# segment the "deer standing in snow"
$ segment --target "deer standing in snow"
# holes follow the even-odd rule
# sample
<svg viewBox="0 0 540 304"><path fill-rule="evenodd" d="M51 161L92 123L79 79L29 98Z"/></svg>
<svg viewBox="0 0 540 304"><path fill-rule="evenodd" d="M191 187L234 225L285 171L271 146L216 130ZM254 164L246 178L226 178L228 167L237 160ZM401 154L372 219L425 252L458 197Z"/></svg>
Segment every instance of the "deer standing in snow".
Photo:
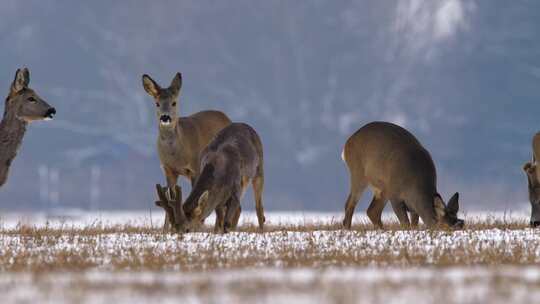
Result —
<svg viewBox="0 0 540 304"><path fill-rule="evenodd" d="M540 227L540 178L539 173L537 167L537 160L540 155L540 131L534 135L532 142L533 156L531 162L527 162L523 167L523 169L527 175L528 183L529 200L531 205L531 210L530 225L533 227Z"/></svg>
<svg viewBox="0 0 540 304"><path fill-rule="evenodd" d="M177 73L168 88L162 88L152 78L146 74L142 76L142 83L145 90L155 101L159 132L157 142L158 155L166 178L169 197L182 197L181 188L175 187L179 176L184 176L194 185L195 181L199 174L199 157L200 153L220 130L231 123L230 119L223 113L218 111L202 111L186 117L179 117L177 113L179 95L182 85L182 74ZM163 229L167 230L170 226L171 220L167 213ZM174 193L176 188L181 193Z"/></svg>
<svg viewBox="0 0 540 304"><path fill-rule="evenodd" d="M368 185L372 187L374 196L367 212L369 219L377 226L382 227L381 215L387 200L391 201L392 208L403 226L410 226L410 221L407 212L411 214L414 226L418 223L419 216L429 228L441 223L454 228L460 228L464 225L464 221L456 217L459 208L458 193L454 194L446 206L437 191L436 182L436 170L430 154L411 133L399 126L386 122L372 122L362 127L347 140L342 155L350 174L350 192L345 207L345 216L343 222L344 228L350 228L354 210L358 200Z"/></svg>
<svg viewBox="0 0 540 304"><path fill-rule="evenodd" d="M200 167L201 172L189 196L182 206L178 206L178 199L169 201L161 194L161 201L156 202L157 205L163 207L168 214L172 214L175 220L174 228L179 232L188 232L198 227L205 218L212 212L216 212L215 232L228 232L237 226L241 210L240 202L248 186L252 185L255 199L256 211L260 231L262 231L265 220L262 197L264 185L263 150L261 141L255 130L245 123L232 123L217 134L210 144L201 153ZM158 184L158 194L161 191Z"/></svg>

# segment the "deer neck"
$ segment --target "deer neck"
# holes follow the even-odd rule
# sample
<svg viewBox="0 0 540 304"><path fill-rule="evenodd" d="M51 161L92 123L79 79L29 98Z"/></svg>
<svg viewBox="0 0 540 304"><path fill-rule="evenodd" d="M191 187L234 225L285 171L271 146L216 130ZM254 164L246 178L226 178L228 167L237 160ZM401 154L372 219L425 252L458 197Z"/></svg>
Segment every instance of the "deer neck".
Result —
<svg viewBox="0 0 540 304"><path fill-rule="evenodd" d="M20 146L25 133L26 132L27 122L24 121L16 117L14 109L11 106L8 99L5 104L5 109L3 117L0 123L0 144L2 147L2 151L0 154L0 165L5 165L9 166L14 157L15 157Z"/></svg>
<svg viewBox="0 0 540 304"><path fill-rule="evenodd" d="M165 127L160 125L159 128L159 140L164 143L173 143L179 141L182 135L182 131L177 119L171 123L173 127Z"/></svg>

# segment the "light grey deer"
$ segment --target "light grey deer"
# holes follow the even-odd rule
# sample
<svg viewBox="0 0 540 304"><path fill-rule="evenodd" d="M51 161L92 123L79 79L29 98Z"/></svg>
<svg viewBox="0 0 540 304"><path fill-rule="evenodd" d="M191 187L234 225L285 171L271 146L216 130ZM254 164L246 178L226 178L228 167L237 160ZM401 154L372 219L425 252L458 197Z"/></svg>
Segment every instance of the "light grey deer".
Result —
<svg viewBox="0 0 540 304"><path fill-rule="evenodd" d="M145 91L154 98L159 127L159 132L157 142L158 155L166 178L169 196L182 198L181 189L175 187L179 176L183 176L190 180L192 187L199 174L199 157L200 153L220 130L231 123L230 119L223 113L218 111L202 111L186 117L179 117L177 113L179 96L182 85L182 74L177 73L168 88L162 88L152 78L146 74L142 76L142 81ZM164 228L166 231L170 226L171 221L166 213ZM173 193L174 189L179 189L181 193Z"/></svg>
<svg viewBox="0 0 540 304"><path fill-rule="evenodd" d="M182 206L173 203L164 207L167 212L174 214L176 230L181 233L190 231L197 228L208 215L215 210L216 216L215 232L228 232L237 226L240 214L240 202L249 184L253 186L259 228L262 232L265 220L262 199L264 183L263 147L260 138L254 129L245 123L232 123L217 134L215 138L201 154L200 166L202 170L190 194ZM156 203L163 208L163 202Z"/></svg>
<svg viewBox="0 0 540 304"><path fill-rule="evenodd" d="M39 97L35 91L29 88L30 74L27 68L17 70L5 102L5 106L3 118L0 124L0 186L4 185L7 180L9 169L13 160L16 156L29 123L35 121L52 119L57 111L52 107L40 97Z"/></svg>
<svg viewBox="0 0 540 304"><path fill-rule="evenodd" d="M532 162L527 162L523 167L523 169L527 175L528 183L529 200L531 205L531 210L530 225L533 227L540 227L540 175L538 171L537 166L536 160L540 157L540 132L535 134L532 141L532 145L533 153Z"/></svg>
<svg viewBox="0 0 540 304"><path fill-rule="evenodd" d="M439 224L447 225L453 228L460 228L464 225L464 221L456 217L459 207L457 192L446 206L437 191L435 166L429 153L412 134L403 128L394 124L386 122L372 122L362 127L347 140L342 155L350 174L350 192L345 205L345 216L343 222L344 227L350 229L354 210L358 200L368 185L373 189L374 196L367 212L368 216L374 225L382 228L381 215L387 200L391 201L392 207L402 225L407 227L411 225L407 212L410 212L413 219L413 225L418 224L418 215L428 227L433 227Z"/></svg>

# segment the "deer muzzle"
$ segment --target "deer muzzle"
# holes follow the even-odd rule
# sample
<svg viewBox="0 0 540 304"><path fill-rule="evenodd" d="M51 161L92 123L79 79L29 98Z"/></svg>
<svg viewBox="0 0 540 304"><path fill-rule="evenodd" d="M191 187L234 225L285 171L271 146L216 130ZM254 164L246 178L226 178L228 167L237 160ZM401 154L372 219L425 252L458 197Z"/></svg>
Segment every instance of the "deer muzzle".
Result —
<svg viewBox="0 0 540 304"><path fill-rule="evenodd" d="M45 120L52 120L56 114L56 109L52 107L48 109L44 116Z"/></svg>
<svg viewBox="0 0 540 304"><path fill-rule="evenodd" d="M458 219L455 224L451 227L454 229L463 229L465 223L464 220L460 219Z"/></svg>
<svg viewBox="0 0 540 304"><path fill-rule="evenodd" d="M160 117L160 121L161 125L162 125L166 126L171 124L172 120L170 116L168 115L161 115Z"/></svg>

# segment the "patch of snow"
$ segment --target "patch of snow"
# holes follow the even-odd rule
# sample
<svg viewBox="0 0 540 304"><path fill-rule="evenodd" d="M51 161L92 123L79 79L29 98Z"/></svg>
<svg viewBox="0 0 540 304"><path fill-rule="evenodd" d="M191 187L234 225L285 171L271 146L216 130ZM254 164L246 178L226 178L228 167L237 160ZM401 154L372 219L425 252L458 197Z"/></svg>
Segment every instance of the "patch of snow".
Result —
<svg viewBox="0 0 540 304"><path fill-rule="evenodd" d="M231 303L420 303L506 303L511 302L534 303L540 295L540 268L535 266L530 268L516 267L491 268L487 267L431 268L331 268L322 270L312 269L295 269L285 270L269 268L192 273L172 272L102 272L94 271L79 273L51 273L38 275L27 273L13 273L0 275L0 283L2 303L16 303L34 301L38 298L40 303L172 303L206 303L210 302Z"/></svg>
<svg viewBox="0 0 540 304"><path fill-rule="evenodd" d="M149 211L97 211L93 212L77 210L60 210L48 212L36 212L30 213L8 212L0 213L0 227L5 229L14 228L18 225L27 225L37 227L47 226L52 228L67 227L85 227L96 225L103 227L118 225L128 225L150 227L162 227L164 219L164 212L156 207ZM343 220L343 212L286 212L274 211L265 213L266 224L286 226L305 225L319 225L338 224ZM516 222L528 223L530 215L527 209L519 212L466 212L463 216L467 222L472 220L476 221L491 222L500 221L509 223ZM243 211L240 220L241 225L257 225L256 212ZM397 217L391 212L384 212L382 218L384 223L397 223ZM370 223L363 211L357 211L353 219L353 223L358 222ZM215 219L214 213L206 219L206 223L213 223Z"/></svg>

